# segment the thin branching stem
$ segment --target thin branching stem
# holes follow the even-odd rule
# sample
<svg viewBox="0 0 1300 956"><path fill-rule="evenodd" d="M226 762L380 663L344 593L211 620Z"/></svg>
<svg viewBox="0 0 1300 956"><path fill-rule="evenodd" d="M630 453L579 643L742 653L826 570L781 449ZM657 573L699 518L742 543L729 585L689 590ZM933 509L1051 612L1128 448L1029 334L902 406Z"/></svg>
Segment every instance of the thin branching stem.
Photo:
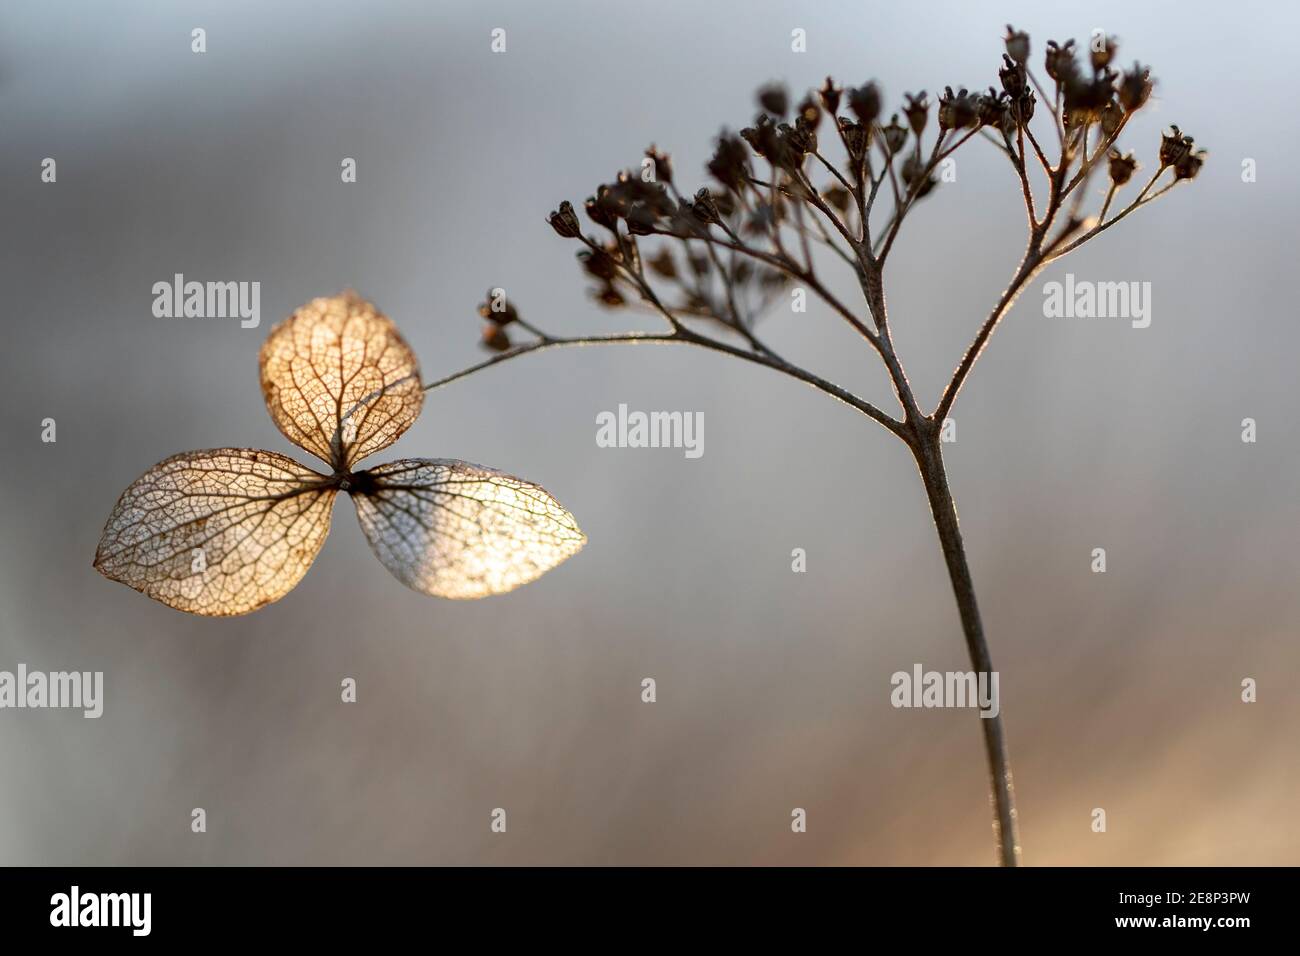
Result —
<svg viewBox="0 0 1300 956"><path fill-rule="evenodd" d="M1093 61L1090 82L1069 59L1072 43L1049 50L1048 74L1057 78L1053 97L1023 61L1028 38L1009 29L1003 94L973 97L947 89L939 106L939 132L924 159L922 132L927 119L922 98L909 98L910 147L889 142L862 95L850 104L862 123L834 115L840 93L830 84L821 92L847 160L842 170L817 148L815 130L801 127L809 113L802 108L794 126L779 123L780 105L741 135L752 151L724 135L710 168L728 195L720 205L703 189L692 207L669 184L670 203L628 177L620 177L617 200L591 217L614 234L610 247L582 235L572 209L552 214L551 223L562 236L581 240L602 302L648 308L669 323L666 331L559 337L519 320L535 340L510 347L509 335L488 329L488 345L509 350L425 386L429 391L494 365L540 350L606 344L686 344L725 354L792 377L865 414L907 445L914 456L938 534L972 667L980 674L994 670L938 436L970 374L1003 318L1042 269L1196 174L1204 157L1177 128L1162 142L1160 167L1127 207L1107 218L1118 191L1136 166L1130 155L1110 157L1110 182L1096 220L1082 216L1092 177L1151 91L1146 72L1137 67L1114 86L1115 75ZM1007 157L1016 175L1027 221L1027 244L1010 280L975 333L930 414L924 413L896 350L884 289L884 264L910 211L932 189L934 169L976 135L987 139ZM897 419L856 394L782 357L760 340L752 328L756 314L740 307L774 300L771 290L791 280L803 284L868 341L884 365L903 414ZM988 763L999 859L1006 866L1020 860L1017 811L1003 720L1001 715L980 718ZM817 272L812 242L827 246L855 272L867 311L862 316L833 293ZM683 303L666 301L640 260L639 238L682 242L695 279L690 283L669 264L649 260L664 290L682 294ZM1053 163L1030 125L1024 98L1036 93L1056 132L1060 155ZM872 230L871 216L886 180L894 203L881 229ZM715 322L740 337L732 343L697 330L698 318ZM1035 157L1047 184L1037 200L1029 171ZM767 179L753 174L752 155L767 159ZM852 203L828 203L825 196L843 187ZM824 191L812 179L823 169L833 180ZM782 238L792 230L799 241L793 256ZM1156 189L1164 170L1173 167L1174 180ZM705 245L705 258L691 252L697 241ZM726 297L719 305L711 273ZM767 268L741 268L744 257ZM872 164L873 148L881 154L878 172ZM1122 105L1123 114L1113 126L1108 121ZM1100 130L1090 151L1091 129Z"/></svg>

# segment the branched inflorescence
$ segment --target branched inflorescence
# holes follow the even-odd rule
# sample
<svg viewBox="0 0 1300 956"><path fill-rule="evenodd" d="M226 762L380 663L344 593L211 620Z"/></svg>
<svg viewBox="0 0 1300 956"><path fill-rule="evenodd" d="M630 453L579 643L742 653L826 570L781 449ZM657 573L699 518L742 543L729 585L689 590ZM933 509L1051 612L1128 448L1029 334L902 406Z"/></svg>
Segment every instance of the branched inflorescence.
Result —
<svg viewBox="0 0 1300 956"><path fill-rule="evenodd" d="M1049 42L1041 64L1045 80L1030 66L1030 38L1008 26L996 83L980 94L947 86L934 103L924 91L906 95L899 111L884 119L884 97L875 82L844 90L830 80L795 103L779 85L760 88L755 122L737 134L722 132L707 166L711 182L686 196L679 191L669 156L651 146L640 169L623 173L585 200L585 214L597 231L588 234L571 202L562 202L547 220L559 236L580 243L579 259L602 306L647 308L667 325L660 330L561 338L524 321L513 305L491 298L483 307L485 345L500 354L427 386L431 389L512 357L551 347L619 343L677 343L701 346L780 371L853 406L906 442L917 462L947 564L972 664L981 673L992 669L939 442L939 430L986 343L1015 300L1041 269L1198 174L1206 155L1176 126L1163 135L1150 177L1130 186L1140 167L1132 152L1122 153L1116 145L1131 119L1151 98L1153 82L1146 66L1115 69L1116 39L1096 32L1082 53L1073 42ZM976 138L1005 156L1024 204L1029 239L1019 264L928 413L917 399L894 347L884 291L884 270L902 226L917 202L937 193L941 163ZM755 331L758 316L791 283L820 299L879 355L899 403L894 415L776 353ZM988 756L1000 860L1015 865L1020 854L1010 768L1000 717L981 721ZM844 302L822 279L819 264L833 259L854 274L862 291L861 302ZM1104 191L1089 189L1098 176L1109 180ZM1084 208L1100 196L1095 214Z"/></svg>
<svg viewBox="0 0 1300 956"><path fill-rule="evenodd" d="M678 341L723 350L797 376L848 401L903 438L946 414L980 350L1017 295L1039 270L1198 173L1205 156L1176 126L1163 136L1152 176L1116 212L1117 200L1140 167L1132 154L1115 146L1131 117L1147 104L1154 85L1146 66L1115 70L1116 39L1097 35L1082 60L1074 42L1049 41L1043 61L1046 86L1029 64L1030 37L1008 26L997 85L980 94L947 86L934 103L926 93L906 94L900 110L884 120L884 97L875 82L844 90L830 80L795 104L780 85L760 88L755 123L736 134L723 131L707 166L711 181L688 196L679 191L669 156L651 146L640 169L623 172L585 200L585 215L598 232L585 232L579 212L566 200L547 219L557 234L583 245L578 258L593 284L591 294L603 307L647 307L668 324L664 333L560 339L521 321L515 307L484 307L484 344L503 358L546 346L614 341ZM932 414L924 414L914 398L893 347L882 287L883 269L903 223L917 202L936 193L940 163L977 137L1005 156L1017 180L1027 213L1029 242L1023 259L963 358ZM793 283L816 295L880 354L903 408L901 420L787 362L766 345L755 330L759 315ZM829 250L861 283L865 301L849 304L833 295L818 271L818 249ZM1098 212L1085 215L1089 184L1100 174L1110 179Z"/></svg>

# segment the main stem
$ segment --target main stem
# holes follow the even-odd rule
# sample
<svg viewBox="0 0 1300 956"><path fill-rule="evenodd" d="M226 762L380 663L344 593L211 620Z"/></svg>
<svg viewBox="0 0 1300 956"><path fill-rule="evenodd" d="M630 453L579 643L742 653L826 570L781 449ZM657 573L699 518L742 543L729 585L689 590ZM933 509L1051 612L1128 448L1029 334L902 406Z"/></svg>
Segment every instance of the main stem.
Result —
<svg viewBox="0 0 1300 956"><path fill-rule="evenodd" d="M938 437L941 422L931 422L920 427L913 449L925 488L954 592L971 664L976 674L993 674L993 667L981 620L971 573L966 556L955 504L949 485ZM980 715L991 782L992 801L995 807L995 833L1000 861L1005 867L1019 864L1020 850L1012 773L1008 756L1000 706L995 716Z"/></svg>

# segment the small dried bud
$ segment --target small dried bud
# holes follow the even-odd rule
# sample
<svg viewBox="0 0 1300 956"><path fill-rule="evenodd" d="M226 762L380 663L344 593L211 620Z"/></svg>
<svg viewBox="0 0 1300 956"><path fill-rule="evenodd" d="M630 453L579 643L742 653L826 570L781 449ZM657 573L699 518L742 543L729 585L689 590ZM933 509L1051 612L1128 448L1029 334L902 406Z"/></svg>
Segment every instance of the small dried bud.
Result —
<svg viewBox="0 0 1300 956"><path fill-rule="evenodd" d="M1062 84L1075 76L1077 72L1077 65L1074 58L1074 40L1070 39L1060 46L1054 41L1048 41L1045 57L1045 69L1049 77Z"/></svg>
<svg viewBox="0 0 1300 956"><path fill-rule="evenodd" d="M481 344L490 351L503 352L507 351L513 346L508 333L501 326L490 323L483 326Z"/></svg>
<svg viewBox="0 0 1300 956"><path fill-rule="evenodd" d="M502 289L495 288L488 291L484 302L478 306L478 312L481 317L497 325L507 325L517 320L520 316L514 305L506 298Z"/></svg>
<svg viewBox="0 0 1300 956"><path fill-rule="evenodd" d="M797 109L796 126L814 132L820 124L822 116L822 110L810 95L805 97L800 103Z"/></svg>
<svg viewBox="0 0 1300 956"><path fill-rule="evenodd" d="M1172 125L1170 133L1163 133L1159 151L1160 167L1175 166L1187 155L1191 153L1194 141L1192 137L1182 134L1178 126Z"/></svg>
<svg viewBox="0 0 1300 956"><path fill-rule="evenodd" d="M838 112L842 90L834 85L832 78L828 76L824 84L819 91L819 97L825 110L833 116Z"/></svg>
<svg viewBox="0 0 1300 956"><path fill-rule="evenodd" d="M1103 133L1107 138L1114 135L1118 129L1125 115L1125 111L1116 100L1110 100L1101 112L1100 122Z"/></svg>
<svg viewBox="0 0 1300 956"><path fill-rule="evenodd" d="M1007 55L1018 64L1026 64L1030 54L1030 38L1027 33L1016 30L1008 23L1005 41Z"/></svg>
<svg viewBox="0 0 1300 956"><path fill-rule="evenodd" d="M1141 108L1147 101L1151 94L1153 85L1150 76L1150 69L1142 66L1135 61L1133 68L1124 74L1120 83L1118 93L1120 103L1126 111L1133 112Z"/></svg>
<svg viewBox="0 0 1300 956"><path fill-rule="evenodd" d="M571 203L566 200L561 203L558 211L552 211L548 219L550 224L558 235L564 238L575 238L581 235L580 223Z"/></svg>
<svg viewBox="0 0 1300 956"><path fill-rule="evenodd" d="M900 123L896 112L891 118L890 124L883 128L884 139L887 150L891 155L899 152L905 145L908 133L908 128Z"/></svg>
<svg viewBox="0 0 1300 956"><path fill-rule="evenodd" d="M755 126L742 129L740 135L756 153L778 167L786 165L789 158L788 145L775 124L767 116L760 116Z"/></svg>
<svg viewBox="0 0 1300 956"><path fill-rule="evenodd" d="M1114 93L1112 78L1107 73L1091 78L1087 78L1077 75L1066 82L1063 89L1063 104L1066 114L1075 114L1071 123L1098 120L1112 101Z"/></svg>
<svg viewBox="0 0 1300 956"><path fill-rule="evenodd" d="M1118 48L1118 42L1115 37L1102 35L1094 38L1090 43L1090 58L1093 69L1098 72L1102 71L1109 65Z"/></svg>
<svg viewBox="0 0 1300 956"><path fill-rule="evenodd" d="M919 137L927 124L929 104L926 92L922 90L918 95L905 94L906 103L904 109L910 128Z"/></svg>
<svg viewBox="0 0 1300 956"><path fill-rule="evenodd" d="M1109 176L1112 183L1117 186L1121 186L1129 182L1133 175L1139 167L1133 153L1121 154L1118 149L1112 148L1108 154Z"/></svg>
<svg viewBox="0 0 1300 956"><path fill-rule="evenodd" d="M1027 84L1025 66L1021 63L1014 62L1010 56L1003 54L1004 65L999 69L999 76L1003 88L1013 99L1018 98L1026 88Z"/></svg>
<svg viewBox="0 0 1300 956"><path fill-rule="evenodd" d="M637 203L629 208L626 218L628 232L634 235L649 235L655 232L657 218L652 210L644 203Z"/></svg>
<svg viewBox="0 0 1300 956"><path fill-rule="evenodd" d="M852 165L860 163L866 152L869 140L867 131L863 126L844 117L838 117L837 120L842 137Z"/></svg>
<svg viewBox="0 0 1300 956"><path fill-rule="evenodd" d="M719 223L720 219L719 210L707 187L702 187L696 192L692 206L692 212L699 221L709 224Z"/></svg>
<svg viewBox="0 0 1300 956"><path fill-rule="evenodd" d="M1020 123L1028 123L1034 114L1036 98L1032 90L1026 88L1015 102L1009 105L1008 118L1011 124L1011 131L1013 132L1018 118Z"/></svg>
<svg viewBox="0 0 1300 956"><path fill-rule="evenodd" d="M945 87L945 93L940 99L938 111L939 126L941 130L956 129L963 129L976 125L978 117L977 105L966 89L962 87L955 95L951 87Z"/></svg>
<svg viewBox="0 0 1300 956"><path fill-rule="evenodd" d="M904 161L901 172L901 177L909 190L915 189L917 199L926 196L937 184L937 180L931 175L927 175L922 179L926 166L915 154L911 154Z"/></svg>
<svg viewBox="0 0 1300 956"><path fill-rule="evenodd" d="M619 210L609 195L609 186L602 185L597 188L596 196L587 198L585 205L585 210L589 218L597 225L614 230L619 216Z"/></svg>
<svg viewBox="0 0 1300 956"><path fill-rule="evenodd" d="M817 137L814 130L801 124L792 127L787 124L782 124L779 129L796 161L801 161L803 157L817 149Z"/></svg>
<svg viewBox="0 0 1300 956"><path fill-rule="evenodd" d="M983 126L990 126L1001 129L1008 109L1008 96L1007 92L999 93L991 86L987 93L977 97L977 109L979 123Z"/></svg>
<svg viewBox="0 0 1300 956"><path fill-rule="evenodd" d="M757 98L760 105L767 113L779 117L784 117L789 109L789 99L785 87L779 84L769 84L758 91Z"/></svg>
<svg viewBox="0 0 1300 956"><path fill-rule="evenodd" d="M723 133L718 140L714 155L707 165L709 171L725 188L733 190L740 188L748 176L749 169L747 148L741 139L731 134Z"/></svg>
<svg viewBox="0 0 1300 956"><path fill-rule="evenodd" d="M878 87L871 81L862 86L848 91L849 107L863 125L869 127L880 115L882 106L881 95Z"/></svg>
<svg viewBox="0 0 1300 956"><path fill-rule="evenodd" d="M1196 150L1198 151L1185 153L1174 165L1175 179L1180 180L1191 180L1198 174L1208 153L1204 150Z"/></svg>

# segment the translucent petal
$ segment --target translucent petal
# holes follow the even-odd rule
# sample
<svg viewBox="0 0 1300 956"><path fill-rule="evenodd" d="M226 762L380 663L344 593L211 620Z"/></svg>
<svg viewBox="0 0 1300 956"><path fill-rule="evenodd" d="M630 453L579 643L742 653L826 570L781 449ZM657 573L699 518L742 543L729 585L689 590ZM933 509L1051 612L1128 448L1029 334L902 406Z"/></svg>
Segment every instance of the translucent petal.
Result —
<svg viewBox="0 0 1300 956"><path fill-rule="evenodd" d="M441 597L465 599L504 593L535 579L579 551L587 540L571 515L541 487L489 468L454 460L408 459L386 464L360 474L360 484L351 490L360 522L376 556L403 583L416 590Z"/></svg>
<svg viewBox="0 0 1300 956"><path fill-rule="evenodd" d="M418 418L424 400L417 359L390 319L350 291L337 297L315 299L273 328L261 350L259 363L263 396L275 424L289 440L341 471L350 469L355 462L393 443Z"/></svg>
<svg viewBox="0 0 1300 956"><path fill-rule="evenodd" d="M168 458L147 471L123 492L106 524L93 564L100 572L178 610L201 615L223 616L244 614L284 597L307 572L328 534L335 488L322 476L279 454L249 449L229 448L185 453Z"/></svg>

